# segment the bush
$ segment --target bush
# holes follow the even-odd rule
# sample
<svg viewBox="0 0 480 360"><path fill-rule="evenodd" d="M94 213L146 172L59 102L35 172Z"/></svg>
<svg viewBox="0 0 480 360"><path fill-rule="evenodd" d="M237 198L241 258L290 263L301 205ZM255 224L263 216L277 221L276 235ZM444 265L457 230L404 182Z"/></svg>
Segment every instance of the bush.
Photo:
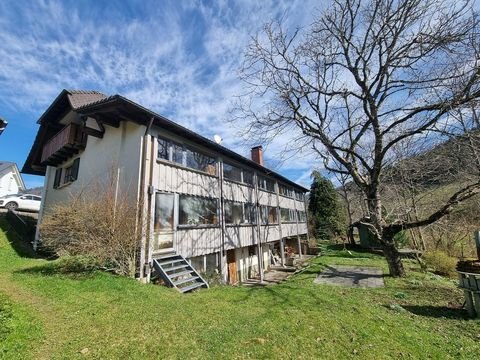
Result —
<svg viewBox="0 0 480 360"><path fill-rule="evenodd" d="M430 251L425 254L423 258L428 268L432 269L434 273L445 276L454 277L456 274L455 270L457 261L457 259L448 255L444 252L439 250L433 250L435 251Z"/></svg>
<svg viewBox="0 0 480 360"><path fill-rule="evenodd" d="M96 197L88 196L84 192L67 202L55 205L44 215L40 228L42 246L50 248L60 256L86 256L102 267L107 268L118 274L134 277L136 269L136 256L141 233L137 228L137 205L126 198L115 194L113 186L97 187L88 192Z"/></svg>

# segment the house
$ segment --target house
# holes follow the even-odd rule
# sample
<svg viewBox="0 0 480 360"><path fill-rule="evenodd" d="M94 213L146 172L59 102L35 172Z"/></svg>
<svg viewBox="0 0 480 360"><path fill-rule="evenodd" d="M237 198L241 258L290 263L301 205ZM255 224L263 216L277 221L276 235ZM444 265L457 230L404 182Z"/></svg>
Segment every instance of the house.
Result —
<svg viewBox="0 0 480 360"><path fill-rule="evenodd" d="M40 126L33 145L22 171L29 174L44 175L43 205L39 217L55 203L65 201L71 194L86 188L92 179L104 176L113 165L118 175L119 188L132 194L139 202L142 198L144 230L140 250L139 278L145 281L150 279L152 267L161 272L158 260L171 251L176 256L187 258L192 267L201 272L219 271L225 281L236 283L262 272L276 259L284 260L284 239L289 238L299 239L307 234L305 195L307 189L264 167L262 147L253 148L249 159L119 95L107 96L95 91L63 90L39 119Z"/></svg>
<svg viewBox="0 0 480 360"><path fill-rule="evenodd" d="M25 191L26 188L23 180L18 168L16 164L12 162L0 161L0 197L7 195L16 194L20 192Z"/></svg>

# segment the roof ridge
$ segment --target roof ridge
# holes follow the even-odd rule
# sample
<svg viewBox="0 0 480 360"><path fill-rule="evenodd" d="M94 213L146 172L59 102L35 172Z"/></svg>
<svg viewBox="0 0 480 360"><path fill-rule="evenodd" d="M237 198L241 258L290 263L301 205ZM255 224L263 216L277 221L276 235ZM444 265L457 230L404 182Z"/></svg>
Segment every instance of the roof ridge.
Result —
<svg viewBox="0 0 480 360"><path fill-rule="evenodd" d="M94 94L106 96L105 94L96 90L91 90L73 89L65 89L65 91L72 95L75 94Z"/></svg>

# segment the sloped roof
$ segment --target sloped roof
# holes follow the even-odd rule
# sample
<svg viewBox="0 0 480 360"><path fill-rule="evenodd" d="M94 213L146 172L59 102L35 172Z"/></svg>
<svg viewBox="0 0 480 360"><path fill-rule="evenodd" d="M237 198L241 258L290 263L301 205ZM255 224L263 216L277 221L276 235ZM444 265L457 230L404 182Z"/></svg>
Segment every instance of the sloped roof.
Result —
<svg viewBox="0 0 480 360"><path fill-rule="evenodd" d="M261 173L271 176L297 188L300 188L305 191L309 190L285 177L225 147L150 110L118 94L106 97L104 94L94 91L70 90L63 90L41 117L38 122L41 125L33 146L28 156L24 166L22 172L31 174L44 175L45 171L38 169L39 162L39 158L46 134L45 128L49 122L58 122L59 118L58 104L65 102L66 97L69 102L69 108L84 115L98 115L103 113L111 113L113 107L122 113L124 118L147 126L152 118L155 124L181 136L186 137L195 142L206 147L223 154L255 169ZM37 169L33 169L36 164ZM66 113L64 109L63 114ZM38 165L34 162L37 161Z"/></svg>

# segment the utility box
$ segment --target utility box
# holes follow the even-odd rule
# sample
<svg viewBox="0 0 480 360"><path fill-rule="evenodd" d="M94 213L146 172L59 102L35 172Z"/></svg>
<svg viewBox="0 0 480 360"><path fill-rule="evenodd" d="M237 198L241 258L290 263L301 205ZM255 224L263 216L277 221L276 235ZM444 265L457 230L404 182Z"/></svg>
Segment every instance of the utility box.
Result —
<svg viewBox="0 0 480 360"><path fill-rule="evenodd" d="M357 226L358 228L360 243L361 247L366 248L376 248L380 247L380 245L375 236L366 225L360 224Z"/></svg>

